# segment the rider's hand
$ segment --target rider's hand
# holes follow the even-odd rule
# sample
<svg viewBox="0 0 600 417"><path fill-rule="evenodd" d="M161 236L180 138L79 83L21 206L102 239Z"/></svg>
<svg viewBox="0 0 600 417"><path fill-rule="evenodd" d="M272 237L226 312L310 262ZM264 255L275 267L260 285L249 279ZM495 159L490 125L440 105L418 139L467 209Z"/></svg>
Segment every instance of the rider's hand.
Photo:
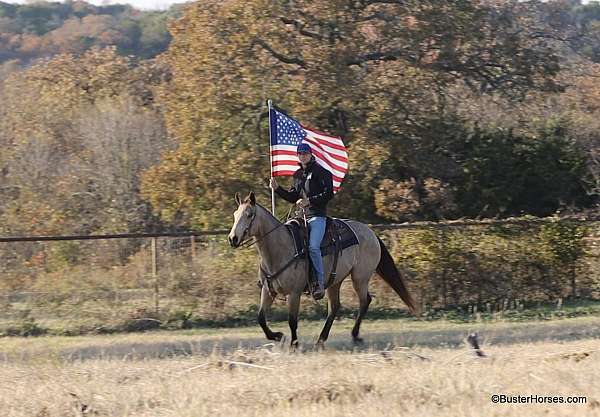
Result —
<svg viewBox="0 0 600 417"><path fill-rule="evenodd" d="M296 201L296 205L300 208L304 208L309 206L309 200L306 198L301 198Z"/></svg>
<svg viewBox="0 0 600 417"><path fill-rule="evenodd" d="M274 190L278 188L279 186L275 178L272 177L270 180L270 187Z"/></svg>

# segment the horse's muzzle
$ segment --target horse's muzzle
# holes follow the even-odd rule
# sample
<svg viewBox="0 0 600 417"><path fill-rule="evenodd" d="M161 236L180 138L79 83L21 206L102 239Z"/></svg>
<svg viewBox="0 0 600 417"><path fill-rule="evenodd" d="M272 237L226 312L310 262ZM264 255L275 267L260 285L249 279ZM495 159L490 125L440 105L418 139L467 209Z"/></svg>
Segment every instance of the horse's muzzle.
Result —
<svg viewBox="0 0 600 417"><path fill-rule="evenodd" d="M229 236L228 239L230 244L233 248L237 248L239 246L239 242L237 236L234 235L233 237Z"/></svg>

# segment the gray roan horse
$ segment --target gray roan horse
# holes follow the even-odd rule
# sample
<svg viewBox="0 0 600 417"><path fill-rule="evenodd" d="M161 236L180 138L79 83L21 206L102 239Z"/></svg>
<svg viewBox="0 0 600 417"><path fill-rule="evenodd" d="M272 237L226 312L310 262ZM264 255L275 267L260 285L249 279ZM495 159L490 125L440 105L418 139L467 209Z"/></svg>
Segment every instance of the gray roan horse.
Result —
<svg viewBox="0 0 600 417"><path fill-rule="evenodd" d="M266 275L278 275L271 282L273 289L279 294L287 296L289 315L288 321L291 331L291 344L293 348L297 345L297 321L300 299L307 282L305 259L294 260L295 250L291 235L279 220L256 202L254 193L250 193L243 201L238 193L235 197L238 207L234 214L234 222L228 237L231 246L238 247L247 239L255 238L260 258L259 278L264 282ZM322 346L328 337L330 329L340 306L340 287L343 280L350 274L354 289L358 295L360 307L352 332L353 342L361 342L359 335L360 324L367 311L372 298L368 291L368 282L375 271L395 290L413 314L418 315L417 307L390 255L383 243L367 225L354 221L348 221L358 238L360 244L344 249L338 260L336 279L327 287L328 311L326 322L317 342L317 346ZM266 312L274 300L267 285L263 284L258 315L258 321L268 339L279 341L283 338L283 333L272 331L267 325ZM324 256L325 280L330 276L332 267L332 255Z"/></svg>

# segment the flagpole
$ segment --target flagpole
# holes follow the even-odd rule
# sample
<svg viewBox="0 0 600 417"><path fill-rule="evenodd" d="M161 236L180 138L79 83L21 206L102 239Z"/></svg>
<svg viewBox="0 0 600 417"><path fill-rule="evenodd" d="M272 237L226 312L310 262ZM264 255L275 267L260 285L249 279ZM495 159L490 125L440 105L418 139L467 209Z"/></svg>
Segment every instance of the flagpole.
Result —
<svg viewBox="0 0 600 417"><path fill-rule="evenodd" d="M269 145L270 165L271 179L273 179L273 169L272 152L271 145L272 147L271 138L271 112L272 102L269 98L268 102L269 120ZM272 214L275 215L275 192L273 188L271 188L271 198Z"/></svg>

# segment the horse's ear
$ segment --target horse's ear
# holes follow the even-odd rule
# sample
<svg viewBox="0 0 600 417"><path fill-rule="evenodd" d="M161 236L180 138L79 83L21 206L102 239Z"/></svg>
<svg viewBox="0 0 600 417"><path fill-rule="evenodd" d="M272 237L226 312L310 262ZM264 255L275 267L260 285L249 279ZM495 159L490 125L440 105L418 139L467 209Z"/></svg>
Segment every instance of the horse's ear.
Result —
<svg viewBox="0 0 600 417"><path fill-rule="evenodd" d="M250 200L251 205L255 205L256 204L256 200L254 192L250 192L249 197L248 195L249 202Z"/></svg>
<svg viewBox="0 0 600 417"><path fill-rule="evenodd" d="M242 203L241 197L238 191L237 193L236 191L235 196L235 202L239 205L243 204Z"/></svg>

